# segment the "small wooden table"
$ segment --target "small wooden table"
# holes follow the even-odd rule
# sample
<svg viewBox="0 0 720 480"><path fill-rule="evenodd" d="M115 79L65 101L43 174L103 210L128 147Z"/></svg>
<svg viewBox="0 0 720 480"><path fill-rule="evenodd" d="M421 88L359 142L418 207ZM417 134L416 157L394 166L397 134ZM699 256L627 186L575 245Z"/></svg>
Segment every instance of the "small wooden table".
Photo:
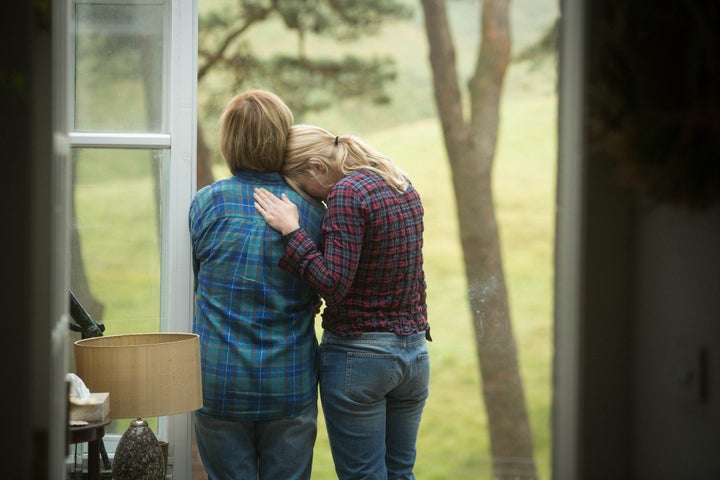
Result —
<svg viewBox="0 0 720 480"><path fill-rule="evenodd" d="M84 443L88 443L88 475L90 480L100 480L100 441L104 435L104 427L108 425L111 421L109 416L102 421L94 422L90 422L86 425L74 426L69 427L70 436L69 440L71 444Z"/></svg>

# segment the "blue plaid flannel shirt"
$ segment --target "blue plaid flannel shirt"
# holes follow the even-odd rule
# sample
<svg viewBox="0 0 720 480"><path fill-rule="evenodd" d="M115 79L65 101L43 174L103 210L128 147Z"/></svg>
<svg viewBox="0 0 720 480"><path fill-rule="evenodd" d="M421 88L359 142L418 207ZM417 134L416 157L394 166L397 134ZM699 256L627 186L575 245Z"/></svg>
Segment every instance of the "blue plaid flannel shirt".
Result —
<svg viewBox="0 0 720 480"><path fill-rule="evenodd" d="M228 179L220 180L198 191L192 200L189 216L195 278L195 309L193 331L200 335L203 384L203 406L200 413L224 419L254 420L294 417L316 399L317 378L316 367L317 343L314 326L314 308L319 298L306 283L277 266L286 246L280 234L269 227L254 207L253 192L254 187L264 187L279 197L284 192L298 207L301 225L311 237L318 239L324 208L321 204L311 204L290 188L279 174L242 171Z"/></svg>

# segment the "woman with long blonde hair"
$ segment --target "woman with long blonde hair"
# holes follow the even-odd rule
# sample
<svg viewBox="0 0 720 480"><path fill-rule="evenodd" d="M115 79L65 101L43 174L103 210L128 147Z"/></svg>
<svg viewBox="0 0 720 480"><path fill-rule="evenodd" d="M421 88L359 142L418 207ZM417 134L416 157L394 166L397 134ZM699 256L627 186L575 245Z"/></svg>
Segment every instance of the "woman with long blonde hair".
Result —
<svg viewBox="0 0 720 480"><path fill-rule="evenodd" d="M278 197L264 189L255 189L256 208L270 226L280 233L286 243L279 266L309 283L326 300L322 316L323 335L319 350L321 400L336 471L340 479L412 479L416 452L416 441L424 405L429 392L429 357L426 341L430 339L427 315L425 277L423 267L423 207L418 193L402 171L387 157L352 135L337 136L320 127L296 124L290 131L282 174L289 183L306 195L325 202L327 207L318 242L314 242L298 222L297 207L287 196Z"/></svg>

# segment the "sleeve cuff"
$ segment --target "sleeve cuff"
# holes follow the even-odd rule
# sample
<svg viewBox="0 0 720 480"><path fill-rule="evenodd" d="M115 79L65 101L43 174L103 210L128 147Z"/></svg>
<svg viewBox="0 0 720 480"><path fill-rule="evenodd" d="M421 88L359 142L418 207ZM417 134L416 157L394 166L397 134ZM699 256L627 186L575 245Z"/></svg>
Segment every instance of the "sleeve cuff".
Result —
<svg viewBox="0 0 720 480"><path fill-rule="evenodd" d="M301 227L298 228L282 236L282 239L286 242L287 242L296 234L303 228Z"/></svg>

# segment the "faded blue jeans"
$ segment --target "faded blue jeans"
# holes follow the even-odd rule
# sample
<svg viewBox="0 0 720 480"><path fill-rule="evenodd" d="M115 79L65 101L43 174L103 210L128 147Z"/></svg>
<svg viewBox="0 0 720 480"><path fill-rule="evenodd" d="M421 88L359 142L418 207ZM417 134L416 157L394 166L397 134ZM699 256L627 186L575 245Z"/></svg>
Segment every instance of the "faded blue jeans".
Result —
<svg viewBox="0 0 720 480"><path fill-rule="evenodd" d="M195 413L195 430L199 453L210 480L309 480L311 475L313 452L317 430L317 405L314 401L302 414L297 417L273 420L251 421L229 421Z"/></svg>
<svg viewBox="0 0 720 480"><path fill-rule="evenodd" d="M413 472L416 455L416 442L423 409L429 392L430 363L424 332L402 337L391 333L365 333L358 337L346 338L324 332L319 348L320 368L319 374L321 398L335 469L340 480L402 480L415 479Z"/></svg>

